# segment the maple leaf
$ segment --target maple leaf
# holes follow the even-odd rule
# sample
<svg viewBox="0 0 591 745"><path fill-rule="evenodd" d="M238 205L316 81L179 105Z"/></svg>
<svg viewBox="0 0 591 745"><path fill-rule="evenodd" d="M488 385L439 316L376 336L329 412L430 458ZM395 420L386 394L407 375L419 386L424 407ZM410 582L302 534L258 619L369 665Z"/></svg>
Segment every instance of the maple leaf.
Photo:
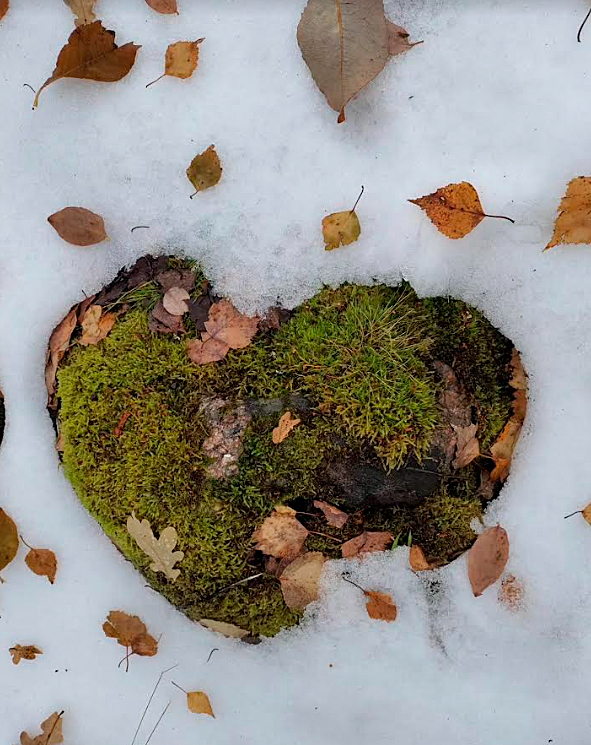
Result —
<svg viewBox="0 0 591 745"><path fill-rule="evenodd" d="M250 632L235 625L230 623L209 619L200 619L199 623L206 628L217 633L219 633L228 638L242 638L250 635Z"/></svg>
<svg viewBox="0 0 591 745"><path fill-rule="evenodd" d="M561 200L558 217L555 222L554 232L550 241L543 250L547 250L561 244L591 244L591 177L584 177L580 176L572 179L568 184L566 194Z"/></svg>
<svg viewBox="0 0 591 745"><path fill-rule="evenodd" d="M333 527L340 528L344 527L349 517L347 513L324 501L320 500L314 500L313 505L322 511L326 519L327 523Z"/></svg>
<svg viewBox="0 0 591 745"><path fill-rule="evenodd" d="M133 512L127 521L127 529L129 533L139 546L152 560L149 568L155 572L162 572L170 581L175 581L180 574L180 569L174 568L174 564L184 558L184 552L174 550L178 540L178 534L174 527L168 526L161 531L158 539L155 538L148 520L144 519L140 522Z"/></svg>
<svg viewBox="0 0 591 745"><path fill-rule="evenodd" d="M63 712L55 712L41 723L42 734L38 735L34 738L30 737L27 732L21 732L20 737L20 745L58 745L63 742L62 725L62 718Z"/></svg>
<svg viewBox="0 0 591 745"><path fill-rule="evenodd" d="M103 28L101 21L97 20L92 23L79 26L71 34L66 45L60 51L54 71L37 92L34 103L35 108L38 104L40 94L48 86L59 79L68 78L86 79L102 82L115 82L126 76L133 66L139 46L129 42L119 48L114 41L115 32Z"/></svg>
<svg viewBox="0 0 591 745"><path fill-rule="evenodd" d="M254 532L251 538L257 542L255 548L266 554L280 559L287 558L293 559L299 554L308 535L308 531L295 517L293 511L286 512L275 509L271 516L265 519L261 525Z"/></svg>
<svg viewBox="0 0 591 745"><path fill-rule="evenodd" d="M177 0L146 0L146 4L151 8L157 12L161 14L178 14L178 9Z"/></svg>
<svg viewBox="0 0 591 745"><path fill-rule="evenodd" d="M354 96L380 73L390 56L402 53L413 45L401 46L401 33L409 38L405 31L387 21L384 13L383 0L358 0L354 3L341 0L309 0L298 24L297 39L302 55L316 83L332 108L339 113L337 122L345 122L345 107Z"/></svg>
<svg viewBox="0 0 591 745"><path fill-rule="evenodd" d="M91 305L85 313L81 323L83 333L79 339L79 343L84 346L95 345L105 338L112 329L117 317L115 313L108 312L104 314L103 309L100 305Z"/></svg>
<svg viewBox="0 0 591 745"><path fill-rule="evenodd" d="M368 599L366 602L366 609L368 614L371 618L390 622L395 620L397 616L397 608L392 598L389 594L370 590L364 590L364 594Z"/></svg>
<svg viewBox="0 0 591 745"><path fill-rule="evenodd" d="M281 417L278 426L272 430L272 442L275 444L279 444L288 437L293 428L299 424L302 421L293 417L290 411L286 411Z"/></svg>
<svg viewBox="0 0 591 745"><path fill-rule="evenodd" d="M179 316L185 314L189 309L186 301L190 299L190 293L182 287L174 286L168 289L163 296L162 303L165 310L170 314L174 316Z"/></svg>
<svg viewBox="0 0 591 745"><path fill-rule="evenodd" d="M47 219L62 239L74 245L81 246L90 246L101 242L107 239L103 218L87 209L80 207L67 207L51 215Z"/></svg>
<svg viewBox="0 0 591 745"><path fill-rule="evenodd" d="M308 604L318 599L319 595L319 582L326 559L321 552L308 552L296 558L284 569L279 578L282 592L286 605L290 608L296 610L304 610Z"/></svg>
<svg viewBox="0 0 591 745"><path fill-rule="evenodd" d="M223 170L217 153L213 144L203 152L194 157L186 172L188 178L195 188L195 192L191 197L199 192L215 186L219 182Z"/></svg>
<svg viewBox="0 0 591 745"><path fill-rule="evenodd" d="M30 549L25 558L26 565L31 571L37 575L47 577L50 583L54 583L57 571L57 560L53 551L45 549L32 548L25 543Z"/></svg>
<svg viewBox="0 0 591 745"><path fill-rule="evenodd" d="M147 84L146 89L166 76L172 76L182 79L186 79L192 76L198 64L199 58L199 45L204 41L204 37L194 41L180 41L169 45L165 55L165 72L155 80Z"/></svg>
<svg viewBox="0 0 591 745"><path fill-rule="evenodd" d="M158 650L158 642L147 632L147 628L140 618L134 615L130 615L122 611L111 611L108 615L106 620L103 624L103 631L108 638L113 638L117 639L118 643L131 651L131 653L141 656L154 656Z"/></svg>
<svg viewBox="0 0 591 745"><path fill-rule="evenodd" d="M96 0L64 0L64 2L72 11L76 17L75 24L77 26L88 24L96 20L96 16L94 12L94 7Z"/></svg>
<svg viewBox="0 0 591 745"><path fill-rule="evenodd" d="M18 551L19 543L18 533L16 525L7 513L0 507L0 571L10 564L15 557Z"/></svg>
<svg viewBox="0 0 591 745"><path fill-rule="evenodd" d="M201 334L201 340L197 339L191 340L187 343L187 352L191 360L197 364L206 364L223 359L231 349L239 349L248 346L258 329L258 317L250 317L242 314L227 300L220 300L212 305L209 311L209 317L205 324L206 331Z"/></svg>
<svg viewBox="0 0 591 745"><path fill-rule="evenodd" d="M55 383L57 368L60 362L68 348L72 334L77 324L77 317L76 308L72 308L66 316L54 329L50 337L47 354L45 370L45 381L50 404L55 393L56 389Z"/></svg>
<svg viewBox="0 0 591 745"><path fill-rule="evenodd" d="M9 649L12 659L13 664L18 665L21 659L28 660L35 660L37 654L42 654L42 650L33 645L29 645L23 646L18 644Z"/></svg>
<svg viewBox="0 0 591 745"><path fill-rule="evenodd" d="M453 429L456 434L457 438L456 454L453 463L453 467L457 470L464 467L473 461L480 453L478 440L475 435L477 430L477 424L472 424L468 426L462 426L452 425Z"/></svg>
<svg viewBox="0 0 591 745"><path fill-rule="evenodd" d="M427 560L421 547L415 544L410 547L409 556L409 563L412 570L416 572L428 570L432 568Z"/></svg>
<svg viewBox="0 0 591 745"><path fill-rule="evenodd" d="M480 534L468 552L468 577L475 597L482 595L483 591L499 579L504 570L509 557L509 541L507 533L500 525L489 529Z"/></svg>
<svg viewBox="0 0 591 745"><path fill-rule="evenodd" d="M393 535L389 532L381 531L367 532L365 531L361 534L345 542L341 547L342 558L352 558L366 553L385 550L389 544L393 541Z"/></svg>
<svg viewBox="0 0 591 745"><path fill-rule="evenodd" d="M0 21L5 16L9 8L9 0L0 0Z"/></svg>
<svg viewBox="0 0 591 745"><path fill-rule="evenodd" d="M408 200L425 211L430 219L440 232L452 239L457 239L465 237L486 217L508 220L513 223L512 219L504 216L494 215L489 215L484 212L476 189L469 182L461 182L444 186L431 194L415 199Z"/></svg>

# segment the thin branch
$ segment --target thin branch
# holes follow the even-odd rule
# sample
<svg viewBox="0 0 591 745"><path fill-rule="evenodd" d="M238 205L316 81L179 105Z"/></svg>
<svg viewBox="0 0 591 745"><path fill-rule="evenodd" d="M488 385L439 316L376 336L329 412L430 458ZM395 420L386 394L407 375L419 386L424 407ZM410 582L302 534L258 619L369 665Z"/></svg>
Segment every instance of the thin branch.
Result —
<svg viewBox="0 0 591 745"><path fill-rule="evenodd" d="M258 578L263 576L264 572L261 572L250 576L244 579L237 581L218 590L211 595L207 597L207 601L208 600L215 596L232 588L233 587L241 585Z"/></svg>
<svg viewBox="0 0 591 745"><path fill-rule="evenodd" d="M581 25L579 28L577 35L577 41L581 43L581 34L586 23L591 15L591 8L590 8Z"/></svg>
<svg viewBox="0 0 591 745"><path fill-rule="evenodd" d="M145 744L146 745L148 745L152 737L160 723L162 719L166 713L170 705L170 701L166 706L156 723Z"/></svg>
<svg viewBox="0 0 591 745"><path fill-rule="evenodd" d="M343 580L351 584L365 593L366 592L364 588L352 581L343 575L341 575Z"/></svg>
<svg viewBox="0 0 591 745"><path fill-rule="evenodd" d="M219 648L213 648L210 652L208 657L206 661L206 665L209 662L212 656L215 651L219 651Z"/></svg>
<svg viewBox="0 0 591 745"><path fill-rule="evenodd" d="M159 677L150 696L146 706L140 720L134 735L131 745L134 745L138 734L145 717L155 694L164 675L174 668L178 667L178 664L177 664L161 672Z"/></svg>

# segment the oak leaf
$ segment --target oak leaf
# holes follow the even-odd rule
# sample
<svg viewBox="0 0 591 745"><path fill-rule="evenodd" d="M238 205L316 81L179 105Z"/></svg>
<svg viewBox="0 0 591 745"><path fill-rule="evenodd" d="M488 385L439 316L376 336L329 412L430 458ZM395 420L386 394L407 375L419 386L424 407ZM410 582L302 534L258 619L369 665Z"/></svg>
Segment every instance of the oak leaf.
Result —
<svg viewBox="0 0 591 745"><path fill-rule="evenodd" d="M222 168L219 157L213 144L203 152L194 157L186 172L188 178L195 188L195 192L192 197L199 192L215 186L220 180L222 173Z"/></svg>
<svg viewBox="0 0 591 745"><path fill-rule="evenodd" d="M339 113L337 122L345 122L345 107L354 96L380 73L391 55L406 51L393 41L394 30L390 28L384 13L383 0L358 0L354 3L341 0L309 0L298 24L297 39L302 55L316 83L332 108Z"/></svg>
<svg viewBox="0 0 591 745"><path fill-rule="evenodd" d="M273 429L272 434L272 442L275 444L279 444L285 440L289 435L293 428L299 424L301 420L293 417L290 411L286 411L280 418L278 426Z"/></svg>
<svg viewBox="0 0 591 745"><path fill-rule="evenodd" d="M354 209L340 212L333 213L323 218L322 223L322 228L325 245L325 250L332 250L357 241L361 232L361 229L358 217Z"/></svg>
<svg viewBox="0 0 591 745"><path fill-rule="evenodd" d="M214 718L215 717L209 698L205 692L202 691L186 692L187 704L188 710L193 713L202 714L206 714Z"/></svg>
<svg viewBox="0 0 591 745"><path fill-rule="evenodd" d="M126 76L133 66L139 46L130 42L120 47L114 42L115 32L105 29L99 19L91 23L78 26L71 34L66 45L60 51L54 71L37 92L34 103L35 108L38 104L40 94L48 86L59 79L68 78L86 79L102 82L115 82Z"/></svg>
<svg viewBox="0 0 591 745"><path fill-rule="evenodd" d="M186 301L190 299L190 293L181 287L173 286L167 290L163 297L162 301L164 308L169 314L177 316L185 314L189 309Z"/></svg>
<svg viewBox="0 0 591 745"><path fill-rule="evenodd" d="M127 529L130 535L138 545L152 560L149 568L155 572L162 572L170 581L175 581L181 573L179 568L174 568L174 564L184 558L184 552L174 550L178 540L178 535L175 527L169 526L161 531L158 540L154 535L148 520L144 519L140 522L133 512L127 521Z"/></svg>
<svg viewBox="0 0 591 745"><path fill-rule="evenodd" d="M416 544L414 544L410 547L409 556L409 563L412 570L416 572L428 570L432 568L427 560L422 548Z"/></svg>
<svg viewBox="0 0 591 745"><path fill-rule="evenodd" d="M250 317L242 314L227 300L220 300L212 305L209 311L209 317L205 324L206 331L201 334L201 340L197 339L191 340L187 343L187 352L191 360L197 364L206 364L223 359L231 349L239 349L248 346L257 331L259 317Z"/></svg>
<svg viewBox="0 0 591 745"><path fill-rule="evenodd" d="M473 461L480 454L479 443L475 435L477 430L477 424L471 424L467 426L462 426L452 425L457 438L456 454L453 463L453 468L456 470L463 468Z"/></svg>
<svg viewBox="0 0 591 745"><path fill-rule="evenodd" d="M324 501L320 500L314 500L313 505L321 510L328 524L332 526L332 527L341 528L347 523L349 516L347 513Z"/></svg>
<svg viewBox="0 0 591 745"><path fill-rule="evenodd" d="M31 571L37 575L46 577L52 585L55 580L57 569L57 560L53 551L46 549L31 548L25 558L26 564Z"/></svg>
<svg viewBox="0 0 591 745"><path fill-rule="evenodd" d="M99 243L107 239L103 218L89 210L81 207L67 207L51 215L47 219L62 239L71 244L85 247Z"/></svg>
<svg viewBox="0 0 591 745"><path fill-rule="evenodd" d="M499 588L498 597L499 601L509 609L514 612L518 611L523 606L524 590L524 584L512 574L508 574L503 579Z"/></svg>
<svg viewBox="0 0 591 745"><path fill-rule="evenodd" d="M0 571L10 564L17 554L19 545L19 539L16 524L4 510L0 507Z"/></svg>
<svg viewBox="0 0 591 745"><path fill-rule="evenodd" d="M170 44L167 49L165 56L165 72L155 80L145 86L149 87L166 76L171 76L183 79L191 77L197 67L199 59L199 45L204 41L204 37L194 41L181 41Z"/></svg>
<svg viewBox="0 0 591 745"><path fill-rule="evenodd" d="M284 569L279 578L282 592L286 605L293 610L304 610L308 604L318 599L319 593L319 582L326 559L321 552L307 552L295 559Z"/></svg>
<svg viewBox="0 0 591 745"><path fill-rule="evenodd" d="M47 354L45 370L45 381L48 394L50 401L51 401L56 389L55 385L56 375L58 365L68 348L72 334L77 324L77 315L76 308L72 308L65 318L55 327L50 337Z"/></svg>
<svg viewBox="0 0 591 745"><path fill-rule="evenodd" d="M250 632L235 625L230 623L209 619L200 619L199 623L206 628L210 630L223 635L228 638L242 638L250 635Z"/></svg>
<svg viewBox="0 0 591 745"><path fill-rule="evenodd" d="M51 716L41 723L42 734L38 735L34 738L30 737L27 732L22 732L20 736L20 745L58 745L63 742L62 725L62 716L63 712L54 712Z"/></svg>
<svg viewBox="0 0 591 745"><path fill-rule="evenodd" d="M561 200L558 217L556 218L553 236L544 251L561 244L591 244L591 177L580 177L574 178L569 182L565 196Z"/></svg>
<svg viewBox="0 0 591 745"><path fill-rule="evenodd" d="M21 660L35 660L37 654L42 654L42 650L33 645L22 645L18 644L9 649L12 659L13 664L18 665Z"/></svg>
<svg viewBox="0 0 591 745"><path fill-rule="evenodd" d="M292 514L275 510L253 533L252 538L256 543L255 548L270 556L281 559L294 559L301 551L309 531Z"/></svg>
<svg viewBox="0 0 591 745"><path fill-rule="evenodd" d="M103 308L99 305L91 305L86 312L82 320L81 325L83 332L79 340L80 344L84 346L95 345L104 339L112 329L117 317L115 313L109 312L104 313Z"/></svg>
<svg viewBox="0 0 591 745"><path fill-rule="evenodd" d="M397 616L397 608L392 598L389 594L371 590L364 590L364 594L368 599L366 603L367 614L372 618L391 622L395 620Z"/></svg>
<svg viewBox="0 0 591 745"><path fill-rule="evenodd" d="M503 573L509 557L509 540L506 530L500 526L487 529L480 534L468 552L468 577L475 597L482 595L483 591L496 582Z"/></svg>
<svg viewBox="0 0 591 745"><path fill-rule="evenodd" d="M64 2L72 11L76 17L75 20L75 25L78 26L88 24L93 22L96 20L96 16L94 12L94 7L96 0L64 0Z"/></svg>
<svg viewBox="0 0 591 745"><path fill-rule="evenodd" d="M385 550L389 544L393 541L393 535L389 532L383 531L365 532L345 542L341 547L342 558L351 558L359 556L366 553Z"/></svg>
<svg viewBox="0 0 591 745"><path fill-rule="evenodd" d="M111 611L108 615L106 620L103 624L103 631L108 638L116 638L119 644L131 650L131 652L140 656L154 656L158 650L158 641L148 633L145 625L140 618L134 615L130 615L122 611Z"/></svg>
<svg viewBox="0 0 591 745"><path fill-rule="evenodd" d="M157 12L161 14L178 14L178 7L177 0L146 0L146 4L150 7Z"/></svg>
<svg viewBox="0 0 591 745"><path fill-rule="evenodd" d="M9 8L9 0L0 0L0 21L5 16Z"/></svg>

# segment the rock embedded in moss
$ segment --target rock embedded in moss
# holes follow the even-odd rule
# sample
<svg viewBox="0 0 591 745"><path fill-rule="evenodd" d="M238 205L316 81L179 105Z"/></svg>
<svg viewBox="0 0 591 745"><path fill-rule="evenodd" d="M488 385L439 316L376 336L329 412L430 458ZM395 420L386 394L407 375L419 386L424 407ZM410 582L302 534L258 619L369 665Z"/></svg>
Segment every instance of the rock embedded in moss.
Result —
<svg viewBox="0 0 591 745"><path fill-rule="evenodd" d="M341 544L365 531L387 531L395 537L395 546L415 540L433 565L448 562L471 545L475 537L469 523L482 514L483 504L479 496L480 474L489 468L486 451L508 419L512 402L508 367L512 345L474 309L458 301L439 298L420 301L408 285L363 287L350 285L324 290L292 312L273 310L248 347L230 351L224 360L206 365L193 365L186 353L186 340L198 337L215 297L198 267L182 260L144 257L91 300L105 308L122 311L110 335L96 346L81 347L75 330L72 345L58 369L57 422L63 442L63 466L80 499L126 557L145 575L150 584L190 617L226 621L255 634L270 635L297 621L299 614L286 607L277 578L253 544L252 534L277 504L287 504L301 513L298 517L309 532L305 548L339 558ZM185 554L175 583L149 570L149 562L124 529L130 513L149 521L156 534L170 524L178 531L178 546ZM182 333L158 333L150 330L152 311L179 277L190 295ZM453 472L453 424L464 417L476 424L484 455L463 469ZM331 527L313 503L318 498L352 513L343 528ZM272 443L272 432L287 409L302 422L279 444ZM116 436L117 425L125 413L126 425Z"/></svg>

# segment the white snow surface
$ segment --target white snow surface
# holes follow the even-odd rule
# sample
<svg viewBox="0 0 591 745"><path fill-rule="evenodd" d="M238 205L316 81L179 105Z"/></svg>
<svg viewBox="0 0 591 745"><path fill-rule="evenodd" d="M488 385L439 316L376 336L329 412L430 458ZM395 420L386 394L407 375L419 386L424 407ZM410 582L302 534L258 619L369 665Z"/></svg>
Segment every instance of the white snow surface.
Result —
<svg viewBox="0 0 591 745"><path fill-rule="evenodd" d="M25 568L25 548L4 572L0 591L0 743L15 744L23 728L36 735L41 719L63 708L65 745L127 745L160 671L177 663L160 686L136 742L143 745L166 703L170 704L151 744L350 745L386 743L456 745L583 745L591 741L588 693L591 682L591 529L580 516L562 518L590 501L591 317L591 252L587 246L562 247L542 254L568 180L589 173L591 25L578 45L575 32L588 8L588 0L467 0L386 0L388 15L425 43L396 60L347 108L347 122L341 126L313 82L296 44L296 28L305 0L180 0L180 16L158 16L140 0L98 0L97 13L122 42L142 43L133 71L118 84L60 80L44 91L36 112L26 82L36 88L47 78L72 27L72 15L60 0L15 0L0 26L0 381L6 399L8 425L0 452L0 500L30 544L56 550L60 568L54 587ZM530 408L509 481L486 516L486 525L503 524L512 540L509 569L526 584L526 608L515 615L498 604L494 587L475 600L468 584L465 556L436 573L444 591L430 597L427 576L410 572L406 548L347 564L356 582L393 594L400 612L395 624L369 620L361 593L338 578L344 562L325 572L323 596L301 626L253 647L217 636L190 622L149 588L85 513L59 467L43 382L44 351L52 328L75 301L101 287L117 270L146 252L182 253L201 259L219 294L228 294L242 309L264 309L278 299L292 307L326 283L409 280L422 295L450 294L478 306L519 347L530 376ZM486 211L512 216L517 223L488 219L461 241L448 241L408 199L464 179L478 188ZM117 667L123 651L100 627L111 608L138 614L162 641L156 658L132 658L129 673ZM82 205L104 215L111 242L85 249L69 246L47 225L47 216L67 205ZM357 210L363 230L358 243L334 252L323 251L321 217L352 205L363 183L366 190ZM144 85L160 74L168 42L204 37L198 71L191 80L164 79L147 90ZM184 172L192 157L214 142L225 169L219 186L193 198ZM171 679L188 690L207 690L217 719L190 714ZM40 645L44 655L13 667L7 649L16 643Z"/></svg>

